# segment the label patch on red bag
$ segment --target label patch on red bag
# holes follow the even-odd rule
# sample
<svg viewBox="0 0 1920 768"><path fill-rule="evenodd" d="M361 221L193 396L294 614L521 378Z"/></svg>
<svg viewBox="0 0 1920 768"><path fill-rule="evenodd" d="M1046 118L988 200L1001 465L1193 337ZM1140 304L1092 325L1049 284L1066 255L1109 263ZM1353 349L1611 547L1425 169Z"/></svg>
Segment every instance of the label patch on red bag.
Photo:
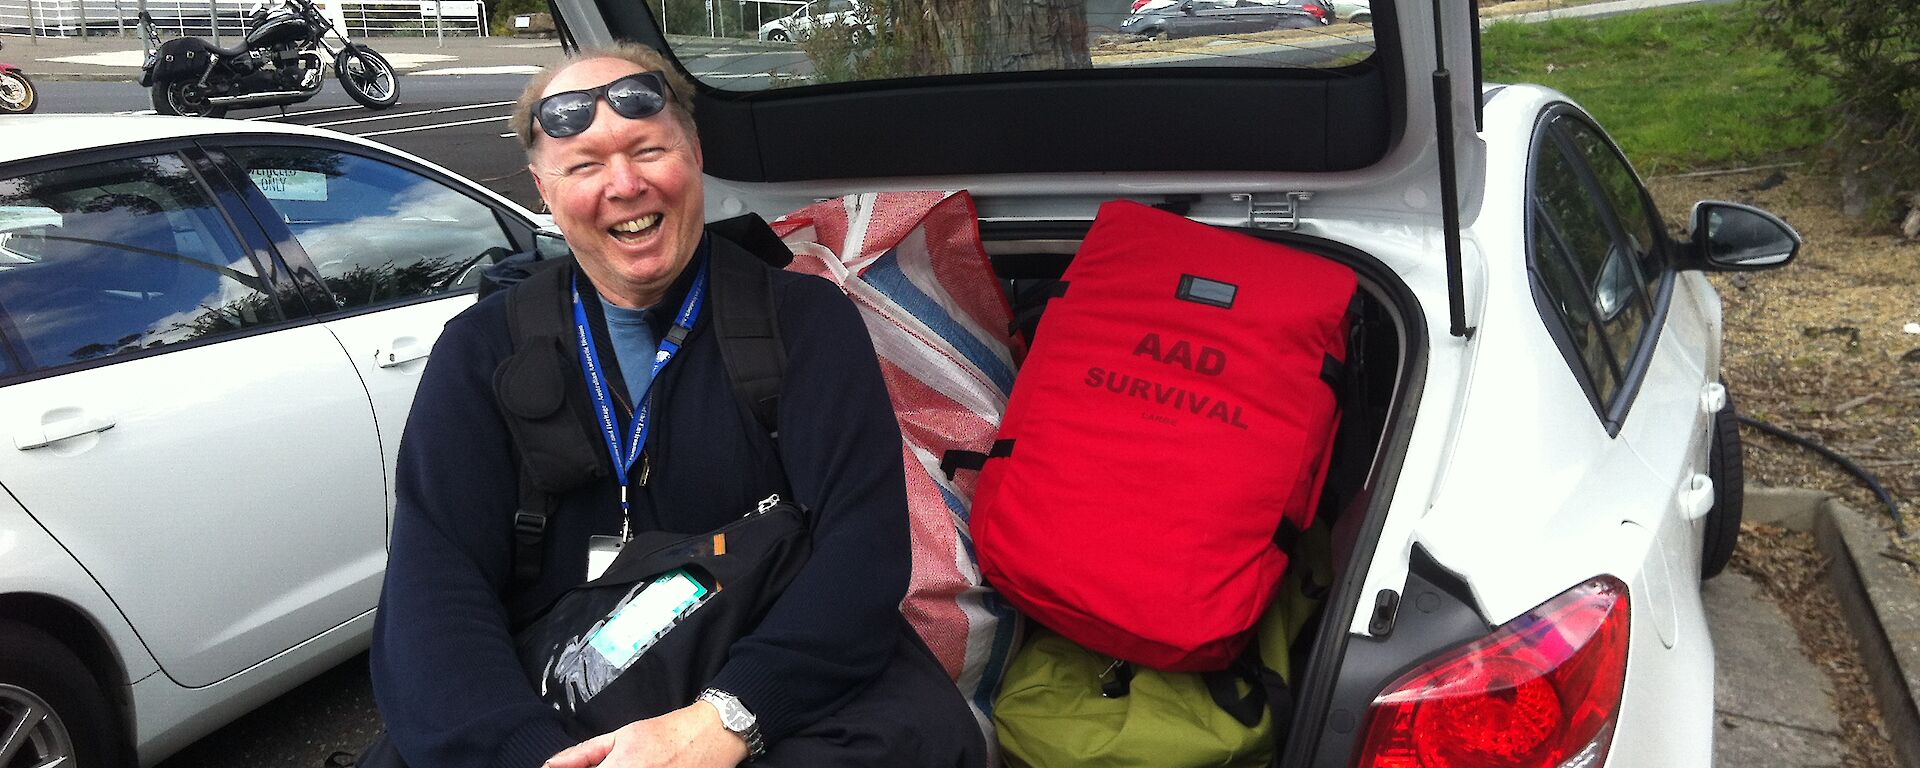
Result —
<svg viewBox="0 0 1920 768"><path fill-rule="evenodd" d="M1231 309L1237 294L1237 285L1188 274L1182 274L1176 295L1179 299L1207 305Z"/></svg>

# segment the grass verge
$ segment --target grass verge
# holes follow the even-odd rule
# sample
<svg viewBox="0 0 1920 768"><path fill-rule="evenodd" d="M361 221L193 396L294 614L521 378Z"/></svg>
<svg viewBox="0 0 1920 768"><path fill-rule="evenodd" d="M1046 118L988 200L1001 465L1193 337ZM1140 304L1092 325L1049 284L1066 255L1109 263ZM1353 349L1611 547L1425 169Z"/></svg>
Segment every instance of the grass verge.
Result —
<svg viewBox="0 0 1920 768"><path fill-rule="evenodd" d="M1643 175L1771 162L1818 146L1828 134L1827 114L1833 97L1825 83L1798 74L1777 52L1753 43L1754 13L1742 3L1641 11L1614 17L1529 23L1496 23L1482 32L1483 66L1488 82L1532 82L1559 89L1587 108L1606 126Z"/></svg>

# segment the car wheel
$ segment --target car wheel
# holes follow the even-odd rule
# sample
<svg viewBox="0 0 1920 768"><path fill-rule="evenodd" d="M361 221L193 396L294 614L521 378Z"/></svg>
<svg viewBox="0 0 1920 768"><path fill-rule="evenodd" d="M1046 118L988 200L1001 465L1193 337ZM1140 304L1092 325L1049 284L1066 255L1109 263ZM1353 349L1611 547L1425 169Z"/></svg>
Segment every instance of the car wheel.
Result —
<svg viewBox="0 0 1920 768"><path fill-rule="evenodd" d="M13 755L5 765L33 765L120 766L116 719L96 679L73 653L44 632L22 624L0 620L0 725L0 753Z"/></svg>
<svg viewBox="0 0 1920 768"><path fill-rule="evenodd" d="M780 29L776 29L768 32L768 40L775 42L790 42L790 35L785 31Z"/></svg>
<svg viewBox="0 0 1920 768"><path fill-rule="evenodd" d="M1705 518L1701 572L1702 579L1710 579L1722 572L1730 560L1736 546L1743 516L1744 492L1744 459L1737 414L1730 394L1726 404L1714 417L1714 433L1709 456L1709 474L1715 494L1715 501Z"/></svg>
<svg viewBox="0 0 1920 768"><path fill-rule="evenodd" d="M1370 13L1357 13L1348 20L1352 23L1371 24L1371 18Z"/></svg>

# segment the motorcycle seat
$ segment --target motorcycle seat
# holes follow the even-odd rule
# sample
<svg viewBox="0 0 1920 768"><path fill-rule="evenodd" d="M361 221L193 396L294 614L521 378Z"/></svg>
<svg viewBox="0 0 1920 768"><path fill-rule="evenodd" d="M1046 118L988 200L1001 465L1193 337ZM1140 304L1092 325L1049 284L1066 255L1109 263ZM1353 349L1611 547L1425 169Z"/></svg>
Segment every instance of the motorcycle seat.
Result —
<svg viewBox="0 0 1920 768"><path fill-rule="evenodd" d="M243 41L241 44L231 47L223 47L208 43L205 49L224 58L240 57L246 55L248 50L246 45Z"/></svg>

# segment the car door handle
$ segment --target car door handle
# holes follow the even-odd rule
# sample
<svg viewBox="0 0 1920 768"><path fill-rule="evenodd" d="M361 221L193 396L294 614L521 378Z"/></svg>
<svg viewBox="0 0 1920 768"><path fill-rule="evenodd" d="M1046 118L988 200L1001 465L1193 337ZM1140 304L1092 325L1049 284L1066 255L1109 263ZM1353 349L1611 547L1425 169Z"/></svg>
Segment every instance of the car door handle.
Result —
<svg viewBox="0 0 1920 768"><path fill-rule="evenodd" d="M1726 405L1728 398L1728 393L1724 385L1718 382L1713 382L1703 386L1701 401L1703 412L1710 414L1718 413Z"/></svg>
<svg viewBox="0 0 1920 768"><path fill-rule="evenodd" d="M23 451L44 447L58 441L64 440L90 433L102 432L115 426L115 421L110 418L81 415L44 424L36 429L30 429L16 434L14 441L17 449Z"/></svg>
<svg viewBox="0 0 1920 768"><path fill-rule="evenodd" d="M1715 493L1712 480L1705 474L1694 474L1687 486L1679 493L1679 503L1683 513L1689 521L1701 519L1713 507L1715 500Z"/></svg>
<svg viewBox="0 0 1920 768"><path fill-rule="evenodd" d="M376 366L382 368L388 368L398 366L412 361L427 358L430 353L430 348L422 344L418 340L411 338L395 339L386 351L376 352Z"/></svg>

